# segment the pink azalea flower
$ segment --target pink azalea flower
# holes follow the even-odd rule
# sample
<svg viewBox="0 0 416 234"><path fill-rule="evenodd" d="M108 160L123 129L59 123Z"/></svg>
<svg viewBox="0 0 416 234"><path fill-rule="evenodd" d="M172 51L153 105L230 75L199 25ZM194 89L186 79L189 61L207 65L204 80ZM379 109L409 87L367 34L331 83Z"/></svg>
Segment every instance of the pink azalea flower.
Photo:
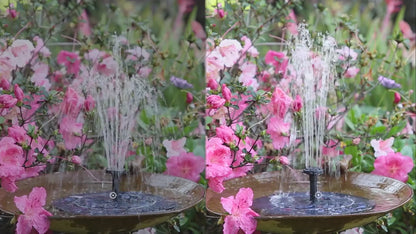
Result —
<svg viewBox="0 0 416 234"><path fill-rule="evenodd" d="M36 36L32 40L36 42L36 45L35 49L34 54L38 54L39 53L43 55L45 57L49 57L51 54L50 50L44 45L44 42L40 37Z"/></svg>
<svg viewBox="0 0 416 234"><path fill-rule="evenodd" d="M386 155L380 156L375 159L374 164L374 169L372 173L375 174L384 176L396 179L405 182L408 180L408 173L412 170L414 165L412 158L407 156L403 156L400 152L396 153L392 152Z"/></svg>
<svg viewBox="0 0 416 234"><path fill-rule="evenodd" d="M75 155L74 154L71 158L71 162L75 164L80 165L82 164L82 160L79 156Z"/></svg>
<svg viewBox="0 0 416 234"><path fill-rule="evenodd" d="M6 79L1 79L0 82L0 88L2 88L4 90L9 90L10 88L10 82L5 78ZM0 71L1 72L1 68ZM1 76L1 73L0 74Z"/></svg>
<svg viewBox="0 0 416 234"><path fill-rule="evenodd" d="M195 4L194 0L177 0L177 2L179 6L179 12L182 14L186 13L190 13L192 10Z"/></svg>
<svg viewBox="0 0 416 234"><path fill-rule="evenodd" d="M93 110L95 106L95 102L93 97L91 95L87 95L87 97L84 102L84 107L87 112L91 111Z"/></svg>
<svg viewBox="0 0 416 234"><path fill-rule="evenodd" d="M10 4L8 8L6 10L6 15L11 18L14 19L18 17L18 12L14 9L14 5L12 4Z"/></svg>
<svg viewBox="0 0 416 234"><path fill-rule="evenodd" d="M233 168L231 173L226 177L227 180L230 179L247 175L247 172L251 170L253 167L253 163L248 163L243 166L239 166L244 162L244 158L245 158L247 154L242 151L245 150L250 153L252 158L254 158L257 156L257 152L253 149L253 145L257 146L257 148L261 148L262 144L262 142L258 140L256 142L253 138L246 137L245 141L240 141L238 146L239 150L236 152L236 156L232 165L236 168ZM257 162L261 162L260 158Z"/></svg>
<svg viewBox="0 0 416 234"><path fill-rule="evenodd" d="M222 94L224 98L226 101L230 101L231 99L231 95L232 95L230 90L227 86L226 84L222 84Z"/></svg>
<svg viewBox="0 0 416 234"><path fill-rule="evenodd" d="M84 55L84 56L85 59L89 60L94 64L98 62L99 60L107 55L106 52L98 50L99 49L93 49Z"/></svg>
<svg viewBox="0 0 416 234"><path fill-rule="evenodd" d="M240 77L239 75L238 81L244 83L242 84L248 87L252 87L255 90L257 90L259 85L256 79L255 80L255 76L257 72L257 67L254 63L246 62L240 66L241 72Z"/></svg>
<svg viewBox="0 0 416 234"><path fill-rule="evenodd" d="M286 73L289 60L283 52L279 52L271 50L270 50L266 53L265 58L265 63L271 65L273 65L275 68L275 73L278 74L283 74L284 77Z"/></svg>
<svg viewBox="0 0 416 234"><path fill-rule="evenodd" d="M14 92L15 96L18 101L22 101L24 96L23 90L20 88L18 84L15 84L14 87Z"/></svg>
<svg viewBox="0 0 416 234"><path fill-rule="evenodd" d="M17 39L19 40L15 40L9 48L10 52L14 57L13 60L17 67L24 67L29 62L32 57L32 54L35 48L31 42L27 40L23 40Z"/></svg>
<svg viewBox="0 0 416 234"><path fill-rule="evenodd" d="M357 75L360 70L360 69L354 66L355 67L350 67L345 71L344 76L347 78L353 78Z"/></svg>
<svg viewBox="0 0 416 234"><path fill-rule="evenodd" d="M301 109L303 105L301 96L300 95L296 95L296 97L292 104L292 108L294 112L299 112Z"/></svg>
<svg viewBox="0 0 416 234"><path fill-rule="evenodd" d="M46 205L46 190L42 187L34 187L30 193L29 196L25 195L19 197L15 196L14 199L16 206L23 214L19 215L17 224L16 229L16 233L21 234L28 234L32 233L32 228L34 228L38 233L43 234L47 232L49 228L50 223L48 217L53 215L42 207Z"/></svg>
<svg viewBox="0 0 416 234"><path fill-rule="evenodd" d="M370 142L370 143L373 148L375 152L374 156L376 157L388 155L390 153L394 153L394 150L391 148L393 144L395 138L391 137L385 140L378 140L372 139Z"/></svg>
<svg viewBox="0 0 416 234"><path fill-rule="evenodd" d="M126 51L130 56L127 56L127 60L131 60L135 61L139 59L146 61L149 59L150 55L146 50L141 48L137 46L132 49L130 49Z"/></svg>
<svg viewBox="0 0 416 234"><path fill-rule="evenodd" d="M336 51L339 55L339 59L342 61L349 59L352 61L355 61L358 55L354 50L346 46L345 46L340 49L337 49Z"/></svg>
<svg viewBox="0 0 416 234"><path fill-rule="evenodd" d="M140 77L147 78L150 74L152 72L152 68L151 68L147 66L142 66L141 64L137 63L137 68L136 66L137 72L137 73L139 76Z"/></svg>
<svg viewBox="0 0 416 234"><path fill-rule="evenodd" d="M74 117L78 116L82 108L84 103L84 100L73 88L69 87L65 93L64 99L62 103L61 104L61 109L64 114Z"/></svg>
<svg viewBox="0 0 416 234"><path fill-rule="evenodd" d="M31 78L31 81L35 83L36 86L43 87L47 90L49 90L51 86L51 85L48 79L47 78L49 70L49 66L47 64L41 63L36 63L32 68L34 72Z"/></svg>
<svg viewBox="0 0 416 234"><path fill-rule="evenodd" d="M234 142L238 139L237 138L234 133L234 130L231 128L225 125L221 125L215 129L217 137L221 138L225 143L229 144Z"/></svg>
<svg viewBox="0 0 416 234"><path fill-rule="evenodd" d="M12 137L15 141L19 143L19 144L26 143L30 140L30 138L27 134L27 131L22 127L18 125L14 125L8 128L8 136Z"/></svg>
<svg viewBox="0 0 416 234"><path fill-rule="evenodd" d="M394 104L396 104L400 103L401 99L401 97L399 93L397 92L395 92L394 95L394 102L393 100Z"/></svg>
<svg viewBox="0 0 416 234"><path fill-rule="evenodd" d="M278 117L283 119L292 103L292 98L287 95L283 90L278 87L276 87L274 92L273 92L270 104L271 106L272 112L278 116Z"/></svg>
<svg viewBox="0 0 416 234"><path fill-rule="evenodd" d="M337 148L337 142L331 139L326 145L328 146L327 148L324 144L322 147L322 153L323 155L331 158L339 156L341 151L340 152Z"/></svg>
<svg viewBox="0 0 416 234"><path fill-rule="evenodd" d="M13 192L17 189L15 182L24 172L24 167L22 167L25 160L24 155L23 149L19 146L15 144L15 140L10 137L3 137L0 141L0 173L1 185L4 189L8 191Z"/></svg>
<svg viewBox="0 0 416 234"><path fill-rule="evenodd" d="M287 145L289 144L289 138L288 136L290 127L290 123L285 123L283 119L275 116L274 116L269 119L269 122L267 128L266 133L270 134L270 136L272 140L273 147L276 149L281 149Z"/></svg>
<svg viewBox="0 0 416 234"><path fill-rule="evenodd" d="M87 14L86 10L83 10L79 18L78 29L79 32L83 35L89 37L91 34L91 28L88 15Z"/></svg>
<svg viewBox="0 0 416 234"><path fill-rule="evenodd" d="M208 181L208 186L214 191L218 193L222 193L223 192L225 188L223 184L223 182L225 179L225 177L221 176L217 177L213 177L209 179L207 177Z"/></svg>
<svg viewBox="0 0 416 234"><path fill-rule="evenodd" d="M214 13L217 17L221 19L225 17L227 13L228 12L225 12L222 8L222 4L220 3L218 3L216 8L214 9Z"/></svg>
<svg viewBox="0 0 416 234"><path fill-rule="evenodd" d="M207 57L206 56L205 62L206 72L205 70L207 83L209 83L210 80L219 81L220 78L219 71L225 67L225 60L220 53L218 47L214 50L206 53ZM210 87L212 86L208 85L206 86Z"/></svg>
<svg viewBox="0 0 416 234"><path fill-rule="evenodd" d="M7 94L3 94L1 95L0 96L0 108L10 108L16 105L17 101L18 100L11 95Z"/></svg>
<svg viewBox="0 0 416 234"><path fill-rule="evenodd" d="M27 103L25 101L25 104L29 105L31 108L29 109L23 108L23 118L26 119L33 115L38 109L39 108L41 104L40 103L44 100L44 96L42 95L38 95L34 94L30 96L31 97L25 96L30 99L29 100Z"/></svg>
<svg viewBox="0 0 416 234"><path fill-rule="evenodd" d="M207 36L204 29L201 24L197 21L195 21L195 20L191 22L191 26L194 34L196 37L197 38L202 39L200 40L204 40L208 37Z"/></svg>
<svg viewBox="0 0 416 234"><path fill-rule="evenodd" d="M81 145L82 139L81 137L82 133L82 128L83 124L81 123L77 123L73 118L66 116L64 117L63 117L60 123L59 132L60 133L61 133L64 140L65 146L68 150L74 149Z"/></svg>
<svg viewBox="0 0 416 234"><path fill-rule="evenodd" d="M235 95L231 97L237 99L237 101L231 103L238 106L238 109L230 108L231 119L237 120L236 119L240 116L241 118L241 116L244 111L248 106L249 105L247 101L251 98L249 95L240 94L242 95Z"/></svg>
<svg viewBox="0 0 416 234"><path fill-rule="evenodd" d="M260 215L254 211L250 207L252 206L253 198L253 192L251 188L240 188L238 192L235 196L223 197L221 199L221 203L223 207L229 214L225 219L223 230L223 234L234 234L238 233L240 229L245 233L250 234L256 230L257 222L255 218Z"/></svg>
<svg viewBox="0 0 416 234"><path fill-rule="evenodd" d="M217 109L221 107L225 104L226 100L222 98L218 95L211 95L207 97L207 104L210 108L215 109Z"/></svg>
<svg viewBox="0 0 416 234"><path fill-rule="evenodd" d="M166 156L169 158L173 156L178 156L186 153L186 151L184 147L186 142L186 138L184 137L177 140L168 140L164 139L162 143L165 148L167 152Z"/></svg>
<svg viewBox="0 0 416 234"><path fill-rule="evenodd" d="M252 57L257 57L259 54L258 50L253 46L251 41L248 37L244 36L240 39L244 42L243 52L242 52L243 54L247 52Z"/></svg>
<svg viewBox="0 0 416 234"><path fill-rule="evenodd" d="M280 156L279 158L279 162L283 165L290 165L290 159L289 161L288 157L284 156Z"/></svg>
<svg viewBox="0 0 416 234"><path fill-rule="evenodd" d="M217 90L218 86L219 86L216 80L214 79L209 79L207 83L207 87L208 87L212 90Z"/></svg>
<svg viewBox="0 0 416 234"><path fill-rule="evenodd" d="M346 230L340 233L341 234L362 234L364 233L364 229L362 228L357 228L359 227L355 228L354 228Z"/></svg>
<svg viewBox="0 0 416 234"><path fill-rule="evenodd" d="M353 144L358 145L361 141L361 140L358 136L356 139L355 137L352 141Z"/></svg>
<svg viewBox="0 0 416 234"><path fill-rule="evenodd" d="M385 1L387 5L387 14L391 14L394 13L399 12L401 7L402 1L403 0L385 0Z"/></svg>
<svg viewBox="0 0 416 234"><path fill-rule="evenodd" d="M287 18L289 21L286 25L287 30L293 35L297 35L298 34L297 25L297 21L296 16L293 10L294 9L291 9Z"/></svg>
<svg viewBox="0 0 416 234"><path fill-rule="evenodd" d="M241 53L240 55L242 49L241 45L237 40L231 39L224 39L226 40L222 40L218 47L219 51L223 58L224 64L227 67L231 67L237 62L241 55Z"/></svg>
<svg viewBox="0 0 416 234"><path fill-rule="evenodd" d="M101 74L108 76L114 75L118 67L118 63L113 59L114 58L110 56L105 58L98 64L97 65L97 71Z"/></svg>
<svg viewBox="0 0 416 234"><path fill-rule="evenodd" d="M186 103L191 104L193 101L193 97L192 93L188 92L186 94Z"/></svg>
<svg viewBox="0 0 416 234"><path fill-rule="evenodd" d="M218 192L222 192L224 188L222 185L222 181L232 172L232 168L229 166L232 164L231 151L229 147L223 145L223 141L219 138L214 137L210 139L206 144L206 177L209 181L210 186L213 191Z"/></svg>
<svg viewBox="0 0 416 234"><path fill-rule="evenodd" d="M166 163L166 170L164 174L175 176L191 180L191 181L198 182L200 178L200 174L205 168L205 161L203 157L196 156L192 153L186 153L176 156L169 157Z"/></svg>
<svg viewBox="0 0 416 234"><path fill-rule="evenodd" d="M66 67L68 75L69 74L73 74L77 76L80 70L80 67L81 63L80 59L76 53L63 50L61 51L60 51L57 57L57 60L58 64L63 65Z"/></svg>
<svg viewBox="0 0 416 234"><path fill-rule="evenodd" d="M415 41L416 39L416 33L413 32L409 24L403 20L399 22L399 26L404 38L409 39L411 41Z"/></svg>

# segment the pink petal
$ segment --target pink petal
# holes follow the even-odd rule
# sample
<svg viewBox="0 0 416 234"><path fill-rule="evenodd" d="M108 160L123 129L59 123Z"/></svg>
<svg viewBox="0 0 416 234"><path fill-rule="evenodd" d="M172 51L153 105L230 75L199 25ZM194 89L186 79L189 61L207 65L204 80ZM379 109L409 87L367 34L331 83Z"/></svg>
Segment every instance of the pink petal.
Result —
<svg viewBox="0 0 416 234"><path fill-rule="evenodd" d="M232 209L234 205L234 196L230 196L228 197L221 197L221 202L222 206L224 209L225 210L230 214L232 213Z"/></svg>
<svg viewBox="0 0 416 234"><path fill-rule="evenodd" d="M16 233L19 234L30 234L32 230L32 223L30 219L24 215L20 215L18 219L18 221L16 227Z"/></svg>
<svg viewBox="0 0 416 234"><path fill-rule="evenodd" d="M22 195L24 196L16 197L15 195L14 199L14 202L16 206L21 212L25 212L26 207L29 201L28 200L27 195Z"/></svg>
<svg viewBox="0 0 416 234"><path fill-rule="evenodd" d="M227 216L224 220L225 221L223 227L223 234L237 234L240 229L239 225L238 224L235 219L231 216Z"/></svg>
<svg viewBox="0 0 416 234"><path fill-rule="evenodd" d="M251 188L241 188L237 194L235 199L237 202L239 207L242 208L247 208L251 206L253 201L253 192Z"/></svg>
<svg viewBox="0 0 416 234"><path fill-rule="evenodd" d="M46 203L46 192L45 188L41 187L34 187L29 195L29 200L33 201L32 202L32 207L36 207L34 206L40 207L45 205Z"/></svg>

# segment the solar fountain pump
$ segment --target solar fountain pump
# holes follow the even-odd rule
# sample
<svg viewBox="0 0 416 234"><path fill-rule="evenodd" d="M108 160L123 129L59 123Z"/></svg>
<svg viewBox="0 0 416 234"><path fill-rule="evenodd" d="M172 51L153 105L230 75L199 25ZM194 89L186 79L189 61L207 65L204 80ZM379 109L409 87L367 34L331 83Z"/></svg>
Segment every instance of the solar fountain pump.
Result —
<svg viewBox="0 0 416 234"><path fill-rule="evenodd" d="M111 174L112 180L112 190L109 194L110 199L117 201L117 198L120 193L120 184L121 176L126 173L124 171L114 170L106 170L106 174L107 173Z"/></svg>
<svg viewBox="0 0 416 234"><path fill-rule="evenodd" d="M321 195L321 194L318 190L317 184L319 175L323 174L323 170L321 168L313 167L308 167L310 168L305 168L302 172L308 175L309 175L310 189L310 199L311 205L315 204L317 201L317 200Z"/></svg>

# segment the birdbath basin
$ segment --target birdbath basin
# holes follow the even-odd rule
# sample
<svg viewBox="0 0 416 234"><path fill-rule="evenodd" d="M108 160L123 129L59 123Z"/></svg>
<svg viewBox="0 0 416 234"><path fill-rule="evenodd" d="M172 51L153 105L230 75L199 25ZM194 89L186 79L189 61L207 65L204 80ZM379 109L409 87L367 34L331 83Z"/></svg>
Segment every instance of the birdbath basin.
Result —
<svg viewBox="0 0 416 234"><path fill-rule="evenodd" d="M390 178L369 174L350 172L343 174L338 178L323 175L318 178L318 190L321 192L329 192L361 197L373 202L374 208L359 213L345 214L321 215L268 215L267 210L263 210L255 207L268 207L261 204L255 204L262 198L270 196L274 194L294 192L309 192L309 181L308 176L299 171L292 171L290 175L286 172L282 171L275 172L267 172L255 174L244 177L232 179L224 182L225 190L220 194L216 193L208 188L206 195L206 205L208 210L213 213L219 215L226 215L226 211L222 207L220 201L221 197L226 197L234 195L238 192L239 188L247 187L251 187L254 193L254 200L252 208L261 215L257 218L257 230L261 231L277 233L332 233L364 225L373 221L391 211L407 203L413 197L413 190L406 184L400 181Z"/></svg>
<svg viewBox="0 0 416 234"><path fill-rule="evenodd" d="M203 199L205 192L203 186L188 180L182 178L169 176L161 174L141 173L128 175L120 179L120 192L136 191L145 194L149 194L157 196L175 205L154 211L143 211L136 214L96 215L88 215L70 214L58 209L54 206L54 201L76 195L111 192L112 186L111 175L103 171L90 171L91 174L84 171L71 172L48 174L20 181L16 185L20 188L14 193L9 193L0 187L0 209L6 213L13 214L19 213L13 201L14 196L20 196L29 194L32 188L38 186L44 186L47 192L47 199L45 208L53 214L50 218L50 230L68 233L120 233L133 231L147 227L151 227L166 221L181 212L197 204Z"/></svg>

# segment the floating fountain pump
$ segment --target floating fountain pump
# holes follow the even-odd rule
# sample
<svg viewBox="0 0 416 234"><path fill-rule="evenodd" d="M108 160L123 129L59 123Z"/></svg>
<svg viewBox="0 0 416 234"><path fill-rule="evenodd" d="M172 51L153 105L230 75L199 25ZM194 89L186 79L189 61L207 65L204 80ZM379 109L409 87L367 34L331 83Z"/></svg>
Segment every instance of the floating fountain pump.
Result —
<svg viewBox="0 0 416 234"><path fill-rule="evenodd" d="M311 204L315 204L318 198L321 197L321 193L317 191L318 174L319 175L323 174L323 170L320 168L315 167L311 167L309 168L305 168L302 172L308 175L309 175L310 187L310 200Z"/></svg>
<svg viewBox="0 0 416 234"><path fill-rule="evenodd" d="M111 174L112 178L112 190L109 195L110 198L114 200L117 200L117 198L120 193L120 180L122 175L126 173L124 171L112 170L107 169L106 172L106 173Z"/></svg>

